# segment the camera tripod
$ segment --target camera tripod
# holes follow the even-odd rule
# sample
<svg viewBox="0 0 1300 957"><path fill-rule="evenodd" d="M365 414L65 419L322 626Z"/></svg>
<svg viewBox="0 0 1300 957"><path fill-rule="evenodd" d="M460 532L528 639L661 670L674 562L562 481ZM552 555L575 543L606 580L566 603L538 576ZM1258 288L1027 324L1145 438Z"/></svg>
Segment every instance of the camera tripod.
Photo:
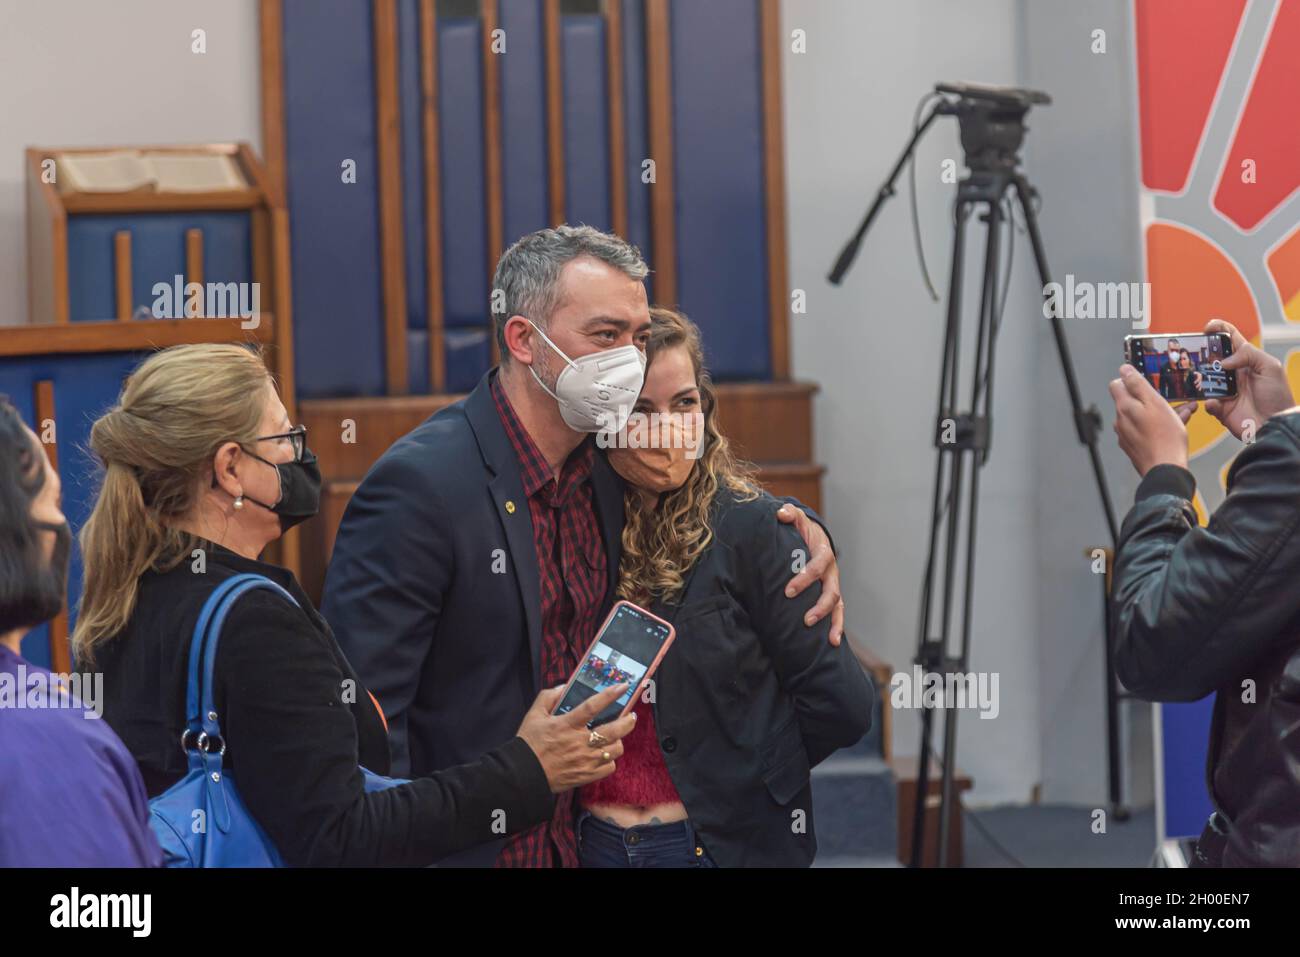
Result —
<svg viewBox="0 0 1300 957"><path fill-rule="evenodd" d="M970 655L980 471L991 451L995 347L1001 312L997 289L1002 230L1010 227L1003 209L1004 198L1020 205L1045 297L1051 280L1033 203L1036 192L1020 169L1019 151L1025 132L1023 117L1032 105L1050 103L1046 94L1024 90L941 84L934 91L941 99L917 127L860 227L841 254L828 279L837 286L853 261L862 239L885 200L894 195L894 183L924 133L939 115L957 116L968 173L957 185L947 316L934 440L937 454L927 561L923 582L916 662L924 675L967 675ZM984 262L969 405L961 409L959 386L963 276L968 221L977 211L986 228ZM1101 417L1095 406L1083 407L1059 312L1047 309L1079 440L1087 448L1113 545L1117 540L1117 525L1097 446ZM937 858L940 867L947 866L957 742L957 707L945 700ZM924 707L913 821L910 866L919 867L924 859L925 818L934 727L933 708ZM1105 618L1108 760L1112 808L1120 810L1117 716L1109 614ZM966 518L965 557L960 583L957 576L958 536L963 514ZM956 654L949 653L954 613L960 604L960 643Z"/></svg>

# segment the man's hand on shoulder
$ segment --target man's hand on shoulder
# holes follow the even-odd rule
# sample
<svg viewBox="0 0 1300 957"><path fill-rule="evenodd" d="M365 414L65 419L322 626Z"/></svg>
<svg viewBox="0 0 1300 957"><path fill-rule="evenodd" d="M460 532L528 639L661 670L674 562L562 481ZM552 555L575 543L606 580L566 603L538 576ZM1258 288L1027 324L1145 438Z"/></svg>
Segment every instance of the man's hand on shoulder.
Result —
<svg viewBox="0 0 1300 957"><path fill-rule="evenodd" d="M844 604L840 588L838 564L825 529L810 518L804 510L784 503L776 514L779 520L794 527L808 547L808 559L805 565L788 583L785 592L787 598L793 598L819 580L822 585L822 595L805 617L805 624L811 627L830 613L831 617L829 640L832 645L838 646L843 638Z"/></svg>

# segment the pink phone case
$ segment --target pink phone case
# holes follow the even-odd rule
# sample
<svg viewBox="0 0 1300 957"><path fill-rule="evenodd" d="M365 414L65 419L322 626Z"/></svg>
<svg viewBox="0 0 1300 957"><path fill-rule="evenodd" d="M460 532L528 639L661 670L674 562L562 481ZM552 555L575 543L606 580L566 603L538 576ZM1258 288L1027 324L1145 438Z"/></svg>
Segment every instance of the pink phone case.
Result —
<svg viewBox="0 0 1300 957"><path fill-rule="evenodd" d="M621 606L628 606L651 621L661 624L668 629L668 636L662 644L653 661L649 663L645 675L634 690L627 703L613 720L622 717L635 707L638 695L642 692L655 673L666 652L675 639L675 629L670 622L656 616L640 606L625 600L620 600L614 604L606 618L602 623L595 637L581 658L578 666L562 690L557 707L563 702L581 670L583 665L590 656L595 647L601 640L610 623Z"/></svg>

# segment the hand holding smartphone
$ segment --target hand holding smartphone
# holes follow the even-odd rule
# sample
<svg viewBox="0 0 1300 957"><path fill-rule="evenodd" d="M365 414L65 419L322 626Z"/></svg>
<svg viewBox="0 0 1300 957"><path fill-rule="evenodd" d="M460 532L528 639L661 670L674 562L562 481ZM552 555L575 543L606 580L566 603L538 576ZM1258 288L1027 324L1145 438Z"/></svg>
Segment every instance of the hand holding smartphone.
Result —
<svg viewBox="0 0 1300 957"><path fill-rule="evenodd" d="M1205 410L1220 422L1234 437L1241 439L1247 428L1257 429L1271 416L1292 409L1296 404L1284 365L1280 360L1249 341L1234 326L1222 319L1215 319L1206 325L1207 331L1228 334L1234 348L1231 360L1225 363L1232 366L1237 378L1237 395L1224 401L1210 400L1205 403Z"/></svg>
<svg viewBox="0 0 1300 957"><path fill-rule="evenodd" d="M614 773L623 752L622 739L635 728L636 713L592 727L593 719L627 689L620 684L593 695L566 714L556 715L554 709L562 694L562 688L546 689L539 694L520 725L517 734L531 749L542 767L552 792L556 794L597 781ZM592 739L592 730L600 731L599 747Z"/></svg>
<svg viewBox="0 0 1300 957"><path fill-rule="evenodd" d="M1157 391L1170 403L1230 398L1237 395L1236 373L1224 367L1222 361L1233 353L1232 338L1225 332L1128 336L1124 339L1126 360L1142 373Z"/></svg>
<svg viewBox="0 0 1300 957"><path fill-rule="evenodd" d="M636 695L656 671L676 633L672 625L629 601L619 601L613 607L565 688L553 714L566 714L589 698L615 685L626 682L629 688L588 723L589 728L617 719L631 710Z"/></svg>

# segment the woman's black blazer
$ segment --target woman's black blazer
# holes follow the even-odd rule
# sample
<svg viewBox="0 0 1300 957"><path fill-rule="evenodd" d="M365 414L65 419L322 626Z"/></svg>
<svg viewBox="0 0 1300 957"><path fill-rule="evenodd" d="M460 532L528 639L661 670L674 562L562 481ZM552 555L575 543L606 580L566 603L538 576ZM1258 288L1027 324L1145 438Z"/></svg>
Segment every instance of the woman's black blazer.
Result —
<svg viewBox="0 0 1300 957"><path fill-rule="evenodd" d="M692 568L679 604L654 603L650 610L673 623L677 634L654 679L654 713L661 749L676 788L708 852L720 866L808 866L816 852L809 770L836 750L856 743L870 727L873 699L872 684L846 642L835 648L828 642L829 616L810 628L802 620L820 594L819 583L792 599L785 596L784 587L808 556L800 534L774 517L781 503L765 493L746 503L724 490L715 504L713 541Z"/></svg>

